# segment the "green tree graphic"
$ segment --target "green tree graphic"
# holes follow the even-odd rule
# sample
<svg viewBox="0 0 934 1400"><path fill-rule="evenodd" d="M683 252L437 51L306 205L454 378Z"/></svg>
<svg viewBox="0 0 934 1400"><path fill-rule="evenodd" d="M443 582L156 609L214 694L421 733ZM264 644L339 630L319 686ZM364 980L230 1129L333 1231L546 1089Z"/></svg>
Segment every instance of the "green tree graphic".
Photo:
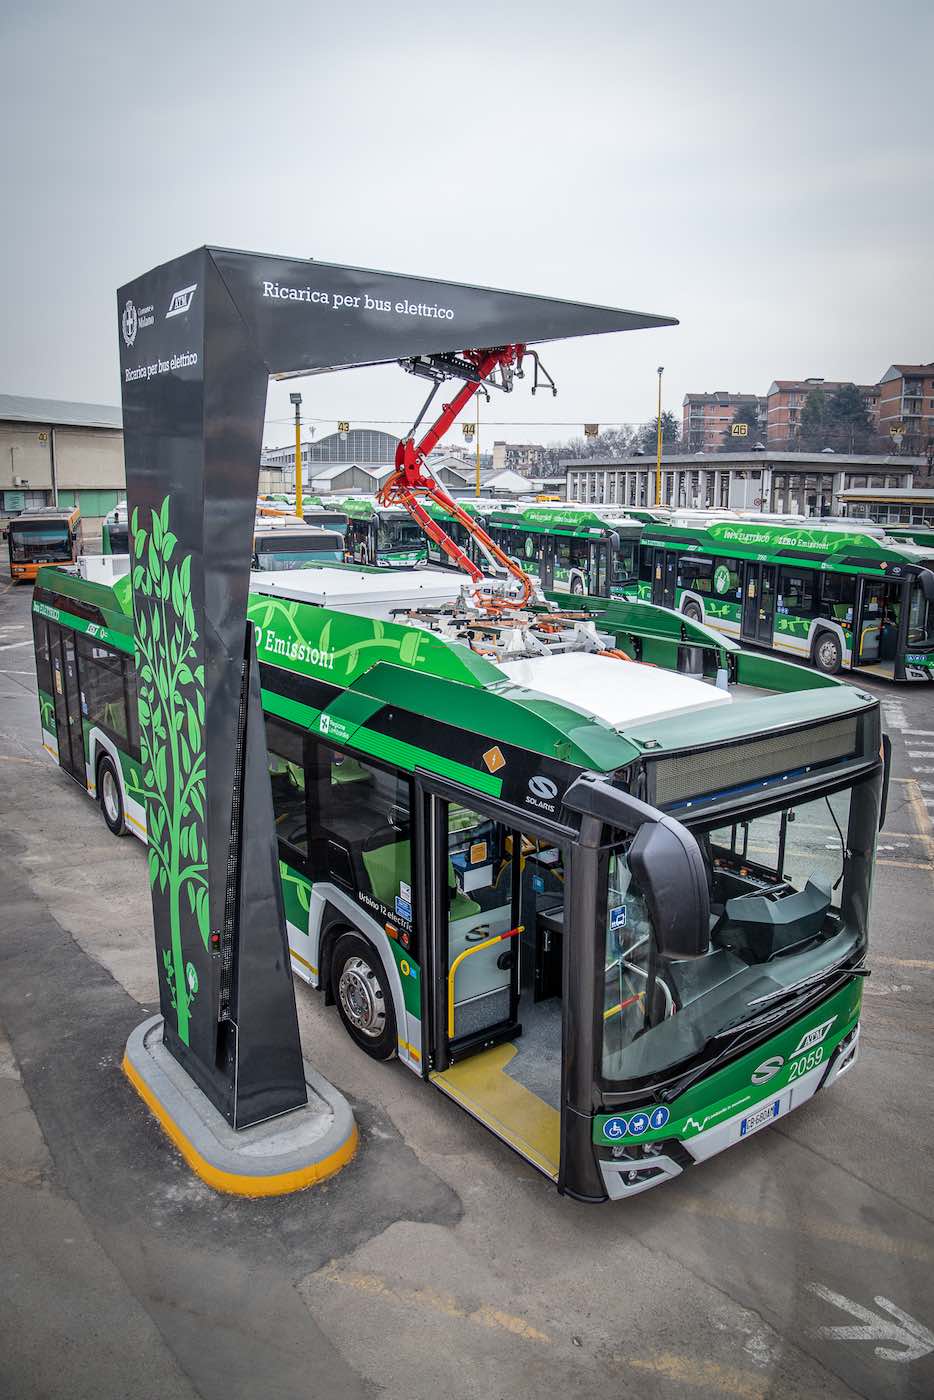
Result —
<svg viewBox="0 0 934 1400"><path fill-rule="evenodd" d="M158 511L152 510L150 530L140 527L136 508L132 515L135 640L139 670L139 718L141 738L142 784L146 796L150 886L158 885L168 902L170 946L162 951L163 967L177 1019L178 1038L188 1045L190 1016L199 985L195 967L186 957L182 925L183 891L205 948L209 946L207 854L204 834L205 800L203 733L205 714L203 666L197 665L196 632L190 585L191 555L172 564L178 539L169 528L169 496Z"/></svg>

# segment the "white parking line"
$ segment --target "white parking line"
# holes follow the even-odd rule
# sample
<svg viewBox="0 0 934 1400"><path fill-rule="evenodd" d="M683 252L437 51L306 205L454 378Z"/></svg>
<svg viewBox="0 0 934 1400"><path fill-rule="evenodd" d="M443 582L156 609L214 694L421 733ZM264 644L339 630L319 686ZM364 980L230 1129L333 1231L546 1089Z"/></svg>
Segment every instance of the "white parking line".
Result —
<svg viewBox="0 0 934 1400"><path fill-rule="evenodd" d="M27 640L4 645L0 645L0 652L3 652L28 646L32 646L32 640Z"/></svg>

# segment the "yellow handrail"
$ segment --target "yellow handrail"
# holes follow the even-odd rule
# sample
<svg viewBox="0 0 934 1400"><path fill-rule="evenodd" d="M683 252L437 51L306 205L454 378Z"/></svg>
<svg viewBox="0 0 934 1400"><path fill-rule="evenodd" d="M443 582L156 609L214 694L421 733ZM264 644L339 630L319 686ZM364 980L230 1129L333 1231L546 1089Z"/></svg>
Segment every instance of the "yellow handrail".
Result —
<svg viewBox="0 0 934 1400"><path fill-rule="evenodd" d="M455 1009L454 997L455 987L455 975L458 968L465 958L470 955L501 941L506 940L524 932L524 926L520 925L512 929L500 934L493 936L466 948L456 957L450 967L448 977L448 1037L453 1039L454 1033Z"/></svg>

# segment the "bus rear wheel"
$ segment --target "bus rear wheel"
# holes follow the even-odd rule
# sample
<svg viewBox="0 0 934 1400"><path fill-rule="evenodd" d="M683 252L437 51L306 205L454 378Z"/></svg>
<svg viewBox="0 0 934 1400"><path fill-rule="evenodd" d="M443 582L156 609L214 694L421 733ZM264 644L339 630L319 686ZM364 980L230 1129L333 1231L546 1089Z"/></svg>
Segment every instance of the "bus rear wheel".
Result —
<svg viewBox="0 0 934 1400"><path fill-rule="evenodd" d="M331 960L331 987L340 1017L349 1035L362 1050L376 1060L388 1060L396 1051L396 1029L391 992L377 955L370 944L358 935L349 933L338 938Z"/></svg>
<svg viewBox="0 0 934 1400"><path fill-rule="evenodd" d="M127 835L121 784L113 760L108 756L104 756L99 762L97 776L97 786L101 810L105 823L114 835L120 837Z"/></svg>
<svg viewBox="0 0 934 1400"><path fill-rule="evenodd" d="M826 674L835 675L841 670L842 662L842 650L839 639L835 633L825 631L818 634L812 646L812 660L817 669Z"/></svg>
<svg viewBox="0 0 934 1400"><path fill-rule="evenodd" d="M571 583L571 591L572 595L579 597L584 595L585 589L583 579L579 576L574 576Z"/></svg>
<svg viewBox="0 0 934 1400"><path fill-rule="evenodd" d="M702 620L702 614L701 609L697 602L693 600L689 600L684 605L682 609L683 615L690 620L700 623Z"/></svg>

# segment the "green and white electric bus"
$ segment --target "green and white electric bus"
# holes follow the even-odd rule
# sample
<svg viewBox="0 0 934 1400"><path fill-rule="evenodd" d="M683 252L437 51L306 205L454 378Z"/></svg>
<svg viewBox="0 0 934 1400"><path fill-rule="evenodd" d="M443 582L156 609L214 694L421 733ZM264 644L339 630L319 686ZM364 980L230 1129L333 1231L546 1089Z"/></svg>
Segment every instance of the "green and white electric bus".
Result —
<svg viewBox="0 0 934 1400"><path fill-rule="evenodd" d="M348 497L339 502L339 509L347 515L345 547L347 561L367 565L395 567L408 567L425 561L427 557L426 539L418 525L401 506L384 507L373 497Z"/></svg>
<svg viewBox="0 0 934 1400"><path fill-rule="evenodd" d="M802 519L782 520L767 517L722 519L686 512L673 514L669 522L643 525L638 596L707 624L743 641L796 654L829 675L851 668L867 668L894 680L933 681L934 671L934 550L892 540L879 528Z"/></svg>
<svg viewBox="0 0 934 1400"><path fill-rule="evenodd" d="M662 1183L775 1122L836 1081L856 1063L874 851L884 787L879 705L869 695L811 670L742 650L700 625L642 603L608 600L585 612L537 609L494 623L473 613L450 572L322 570L253 575L247 614L255 627L284 903L294 972L334 1004L351 1038L377 1061L397 1055L577 1200L620 1199ZM80 787L98 798L109 829L145 837L144 773L137 720L131 585L104 561L83 561L83 573L44 568L36 585L33 615L43 745Z"/></svg>
<svg viewBox="0 0 934 1400"><path fill-rule="evenodd" d="M579 596L622 597L628 585L634 585L638 574L638 551L642 525L622 513L602 513L572 504L541 504L496 509L486 516L486 529L501 549L519 562L522 568L546 590Z"/></svg>

